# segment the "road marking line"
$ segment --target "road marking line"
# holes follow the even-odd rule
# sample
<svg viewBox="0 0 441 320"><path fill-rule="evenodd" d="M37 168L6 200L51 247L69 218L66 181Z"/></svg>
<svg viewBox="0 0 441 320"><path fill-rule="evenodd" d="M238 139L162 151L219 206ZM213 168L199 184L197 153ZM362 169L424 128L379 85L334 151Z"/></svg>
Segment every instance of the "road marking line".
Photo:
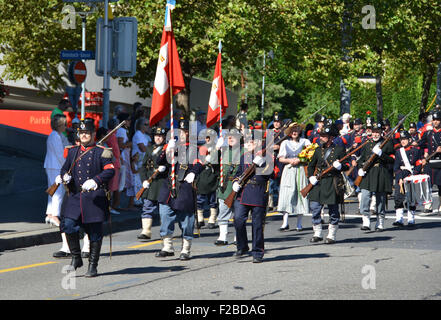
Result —
<svg viewBox="0 0 441 320"><path fill-rule="evenodd" d="M158 244L162 243L162 240L156 240L158 241L154 241L143 244L132 246L127 248L131 249L135 249L148 246L156 244Z"/></svg>
<svg viewBox="0 0 441 320"><path fill-rule="evenodd" d="M51 264L55 264L60 262L56 262L54 261L52 262L46 262L40 263L24 266L12 268L0 270L0 273L4 273L14 271L26 269L31 268L48 265Z"/></svg>

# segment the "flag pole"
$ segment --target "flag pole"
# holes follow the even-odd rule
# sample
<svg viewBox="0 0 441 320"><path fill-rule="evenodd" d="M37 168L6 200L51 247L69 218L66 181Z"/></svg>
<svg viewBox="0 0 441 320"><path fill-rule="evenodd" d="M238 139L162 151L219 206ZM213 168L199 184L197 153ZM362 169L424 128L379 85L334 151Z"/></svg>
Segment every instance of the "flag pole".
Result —
<svg viewBox="0 0 441 320"><path fill-rule="evenodd" d="M222 97L222 89L221 92L221 102L219 108L220 115L219 116L219 136L222 137L223 137L222 132L222 106L223 102ZM223 162L222 151L221 149L220 160L220 186L223 187ZM219 48L219 52L221 55L222 48L222 44L220 39L219 41L218 48ZM222 78L222 72L221 74L221 80ZM222 80L219 82L222 83Z"/></svg>
<svg viewBox="0 0 441 320"><path fill-rule="evenodd" d="M168 48L168 55L169 63L168 61L169 73L169 79L170 101L170 125L171 139L175 140L174 131L174 126L173 103L173 97L172 64L171 53L172 47L172 41L170 41ZM171 157L172 164L171 165L172 169L171 172L172 178L171 176L172 187L171 194L174 199L176 196L176 190L175 167L175 150L173 150ZM171 21L171 9L169 5L167 5L167 10L166 15L168 15L168 19L170 19L169 23L166 23L165 28L165 32L172 32Z"/></svg>

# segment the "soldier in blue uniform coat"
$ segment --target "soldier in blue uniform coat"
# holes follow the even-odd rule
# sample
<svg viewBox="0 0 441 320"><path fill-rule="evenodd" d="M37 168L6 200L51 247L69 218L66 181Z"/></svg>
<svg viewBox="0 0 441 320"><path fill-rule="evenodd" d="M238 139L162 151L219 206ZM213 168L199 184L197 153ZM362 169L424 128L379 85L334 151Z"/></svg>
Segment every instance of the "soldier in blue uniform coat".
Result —
<svg viewBox="0 0 441 320"><path fill-rule="evenodd" d="M262 156L256 155L252 161L252 154L262 143L261 139L257 139L254 135L249 139L245 139L245 145L247 152L241 157L241 161L235 176L232 188L238 194L234 203L234 224L236 232L236 238L237 250L234 255L240 257L249 251L248 241L246 229L246 221L250 210L252 217L252 247L253 263L258 263L262 262L264 253L264 238L263 229L268 199L268 188L269 180L273 172L273 163L266 163ZM250 177L242 189L237 180L252 163L256 164L256 171ZM256 134L256 129L252 131Z"/></svg>
<svg viewBox="0 0 441 320"><path fill-rule="evenodd" d="M71 266L76 269L83 265L81 254L79 238L79 231L82 226L90 239L89 267L85 277L93 277L97 275L97 268L103 237L103 222L109 217L109 203L107 195L107 185L115 172L112 160L112 149L99 146L94 144L95 136L95 128L92 119L87 118L80 122L79 135L81 145L69 147L65 152L66 160L55 182L66 184L69 191L61 225L62 232L65 232L72 258Z"/></svg>
<svg viewBox="0 0 441 320"><path fill-rule="evenodd" d="M189 146L189 124L187 120L181 119L179 123L180 145L178 146L175 140L171 138L167 145L166 150L162 152L157 161L157 165L165 166L169 169L168 174L167 183L163 183L159 192L158 200L159 204L159 211L161 220L160 235L163 240L163 248L156 253L156 257L162 257L173 256L174 252L172 238L174 232L175 222L177 222L182 231L183 241L180 260L189 260L195 221L195 205L196 193L192 185L199 173L203 170L203 166L197 158L197 147ZM174 152L177 160L175 167L175 189L172 188L172 170L171 161L166 160L171 158L171 153ZM192 154L194 150L196 153Z"/></svg>
<svg viewBox="0 0 441 320"><path fill-rule="evenodd" d="M400 134L400 140L401 148L398 148L395 153L394 169L395 179L395 192L394 196L396 215L396 221L392 224L395 226L404 226L403 221L404 203L406 199L403 183L405 178L413 174L418 174L421 172L422 156L420 149L411 145L412 137L407 131L402 131ZM415 224L414 218L416 207L416 203L408 203L408 225L410 226Z"/></svg>

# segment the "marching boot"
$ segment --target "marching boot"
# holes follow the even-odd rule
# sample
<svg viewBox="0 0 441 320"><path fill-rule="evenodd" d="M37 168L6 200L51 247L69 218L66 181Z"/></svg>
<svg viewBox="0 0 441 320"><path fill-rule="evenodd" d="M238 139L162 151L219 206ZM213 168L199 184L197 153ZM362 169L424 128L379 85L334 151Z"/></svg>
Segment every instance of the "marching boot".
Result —
<svg viewBox="0 0 441 320"><path fill-rule="evenodd" d="M203 209L197 209L198 221L199 228L203 226L205 226L204 217L203 215L204 211Z"/></svg>
<svg viewBox="0 0 441 320"><path fill-rule="evenodd" d="M174 251L172 238L170 235L163 237L163 248L154 255L157 257L163 257L172 256L174 255Z"/></svg>
<svg viewBox="0 0 441 320"><path fill-rule="evenodd" d="M214 244L220 246L224 245L228 245L227 237L228 231L228 224L220 224L219 227L219 235L218 239L214 242Z"/></svg>
<svg viewBox="0 0 441 320"><path fill-rule="evenodd" d="M403 215L404 209L402 208L397 208L396 211L396 220L393 224L393 226L403 226Z"/></svg>
<svg viewBox="0 0 441 320"><path fill-rule="evenodd" d="M81 256L80 242L79 238L79 234L78 232L70 234L66 234L66 239L72 256L71 265L75 270L80 267L83 266L83 262Z"/></svg>
<svg viewBox="0 0 441 320"><path fill-rule="evenodd" d="M336 233L338 229L338 225L335 225L329 224L328 229L328 235L325 241L326 244L332 244L336 242Z"/></svg>
<svg viewBox="0 0 441 320"><path fill-rule="evenodd" d="M138 239L142 240L146 240L151 239L152 231L151 233L152 222L152 218L143 218L142 221L142 231L140 235L139 234Z"/></svg>
<svg viewBox="0 0 441 320"><path fill-rule="evenodd" d="M311 243L315 243L323 240L322 235L322 224L316 224L318 225L313 225L313 229L314 233L312 238L310 240Z"/></svg>
<svg viewBox="0 0 441 320"><path fill-rule="evenodd" d="M188 240L184 238L183 237L183 241L182 250L179 259L182 261L190 260L190 252L192 240Z"/></svg>
<svg viewBox="0 0 441 320"><path fill-rule="evenodd" d="M362 218L363 224L361 228L362 231L368 231L372 230L370 228L370 215L369 213L367 214L362 214Z"/></svg>
<svg viewBox="0 0 441 320"><path fill-rule="evenodd" d="M289 230L288 217L289 216L288 212L284 212L283 215L283 221L282 225L279 229L279 231L287 231Z"/></svg>
<svg viewBox="0 0 441 320"><path fill-rule="evenodd" d="M62 241L62 246L60 250L54 253L53 252L53 257L56 258L67 258L71 257L71 255L68 244L66 239L66 235L65 233L61 233Z"/></svg>
<svg viewBox="0 0 441 320"><path fill-rule="evenodd" d="M209 229L213 229L216 228L215 224L217 216L217 209L215 208L210 208L210 216L208 222L208 227Z"/></svg>
<svg viewBox="0 0 441 320"><path fill-rule="evenodd" d="M100 253L102 242L103 241L91 241L90 244L89 266L88 269L87 274L86 272L85 277L96 277L97 275L97 269Z"/></svg>

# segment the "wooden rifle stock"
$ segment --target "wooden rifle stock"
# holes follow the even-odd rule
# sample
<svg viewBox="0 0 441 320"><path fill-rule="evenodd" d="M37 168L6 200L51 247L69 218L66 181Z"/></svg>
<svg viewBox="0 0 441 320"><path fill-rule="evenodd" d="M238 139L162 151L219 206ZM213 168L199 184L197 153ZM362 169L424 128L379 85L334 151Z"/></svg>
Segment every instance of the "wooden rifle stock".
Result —
<svg viewBox="0 0 441 320"><path fill-rule="evenodd" d="M152 175L147 181L150 185L152 182L156 177L159 173L159 169L156 169ZM136 200L139 200L143 194L146 189L147 188L142 187L136 194Z"/></svg>
<svg viewBox="0 0 441 320"><path fill-rule="evenodd" d="M365 142L345 155L345 156L337 161L342 162L359 150L370 141L366 140ZM300 191L301 194L305 199L306 197L313 187L314 186L310 183ZM324 176L330 172L330 171L335 168L332 166L330 166L322 172L320 174L317 178L319 180Z"/></svg>

